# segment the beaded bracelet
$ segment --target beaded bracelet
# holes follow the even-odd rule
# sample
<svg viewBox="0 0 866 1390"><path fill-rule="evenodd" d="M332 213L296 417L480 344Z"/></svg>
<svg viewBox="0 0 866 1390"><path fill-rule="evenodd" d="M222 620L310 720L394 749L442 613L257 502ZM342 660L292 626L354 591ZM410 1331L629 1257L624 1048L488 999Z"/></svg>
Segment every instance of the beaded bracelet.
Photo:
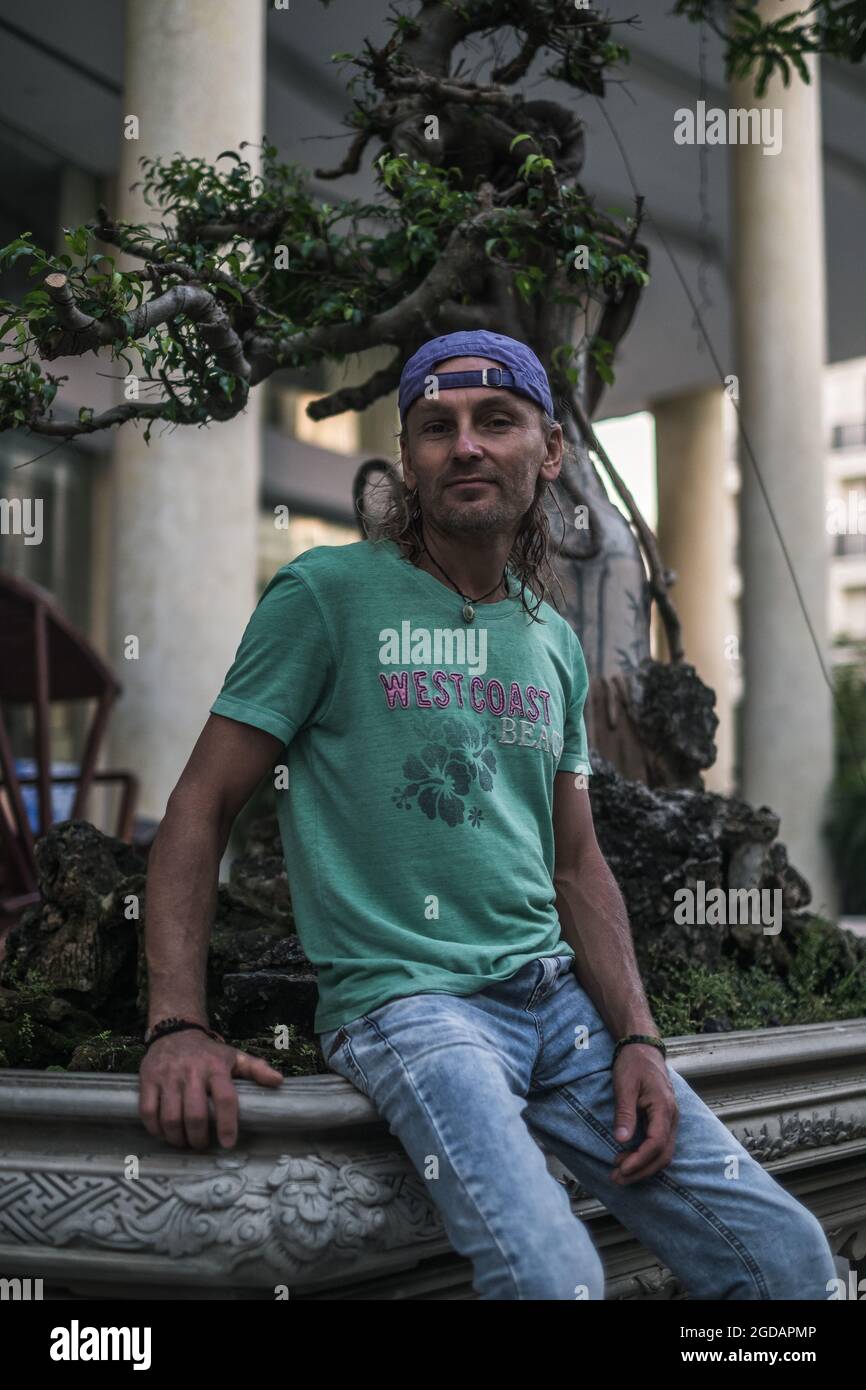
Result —
<svg viewBox="0 0 866 1390"><path fill-rule="evenodd" d="M616 1044L614 1051L611 1066L615 1063L620 1050L624 1046L630 1043L636 1043L649 1044L658 1048L664 1057L666 1057L666 1047L662 1038L656 1036L633 1034L620 1039Z"/></svg>
<svg viewBox="0 0 866 1390"><path fill-rule="evenodd" d="M198 1023L175 1017L171 1017L160 1021L147 1031L144 1038L146 1052L153 1042L164 1036L187 1029L195 1029L203 1031L213 1040L224 1044L225 1040L218 1032Z"/></svg>

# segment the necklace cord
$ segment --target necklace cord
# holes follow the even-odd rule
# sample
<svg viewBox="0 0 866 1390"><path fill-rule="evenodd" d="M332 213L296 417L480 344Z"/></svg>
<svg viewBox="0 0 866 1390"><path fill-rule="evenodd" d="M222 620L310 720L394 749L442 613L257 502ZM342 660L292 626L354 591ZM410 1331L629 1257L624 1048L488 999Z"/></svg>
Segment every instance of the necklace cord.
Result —
<svg viewBox="0 0 866 1390"><path fill-rule="evenodd" d="M467 603L477 603L489 596L502 584L508 595L508 588L506 580L507 566L503 569L502 577L492 589L477 598L473 598L463 592L434 557L422 537L421 545L432 561Z"/></svg>

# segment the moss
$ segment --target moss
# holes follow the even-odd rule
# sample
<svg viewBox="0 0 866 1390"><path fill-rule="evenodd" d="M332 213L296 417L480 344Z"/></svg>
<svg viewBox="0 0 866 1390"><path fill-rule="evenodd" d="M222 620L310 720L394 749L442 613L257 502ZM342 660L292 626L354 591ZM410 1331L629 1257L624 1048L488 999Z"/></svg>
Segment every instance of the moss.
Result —
<svg viewBox="0 0 866 1390"><path fill-rule="evenodd" d="M745 1029L776 1027L866 1016L866 956L856 938L820 918L813 918L798 934L797 948L786 975L780 975L771 961L763 961L745 970L730 958L711 969L682 957L663 959L660 952L652 953L647 974L649 1002L660 1031L666 1036Z"/></svg>
<svg viewBox="0 0 866 1390"><path fill-rule="evenodd" d="M124 1074L138 1073L145 1052L141 1038L112 1034L106 1029L80 1042L68 1060L68 1071L95 1071ZM231 1046L263 1060L286 1076L315 1075L326 1071L318 1046L289 1026L287 1030L286 1047L276 1047L273 1034L267 1033L244 1039L226 1039Z"/></svg>
<svg viewBox="0 0 866 1390"><path fill-rule="evenodd" d="M0 1019L0 1053L6 1060L1 1064L8 1067L20 1067L41 1069L63 1057L68 1056L73 1043L71 1039L59 1031L35 1020L26 1012L13 1022Z"/></svg>
<svg viewBox="0 0 866 1390"><path fill-rule="evenodd" d="M301 1035L293 1025L287 1025L286 1047L276 1047L273 1035L268 1033L246 1039L231 1040L231 1045L254 1056L261 1058L285 1076L300 1076L327 1073L318 1044Z"/></svg>
<svg viewBox="0 0 866 1390"><path fill-rule="evenodd" d="M69 1060L67 1070L71 1072L80 1071L92 1071L125 1074L137 1074L145 1051L144 1045L140 1038L112 1035L106 1030L82 1042L75 1048Z"/></svg>
<svg viewBox="0 0 866 1390"><path fill-rule="evenodd" d="M67 1001L52 994L50 985L29 975L18 989L0 988L0 1051L6 1059L4 1065L38 1069L67 1063L71 1054L80 1041L93 1033L99 1024L92 1016L76 1008Z"/></svg>
<svg viewBox="0 0 866 1390"><path fill-rule="evenodd" d="M26 972L18 990L19 994L32 998L44 998L52 995L53 989L51 982L37 967L30 967Z"/></svg>
<svg viewBox="0 0 866 1390"><path fill-rule="evenodd" d="M736 951L712 967L652 945L642 963L642 972L654 1017L665 1036L784 1026L866 1016L866 942L814 915L787 935L786 953L768 951L755 963ZM0 987L0 1067L46 1068L57 1071L96 1071L137 1074L145 1052L139 1032L104 1027L106 1020L89 1015L53 993L52 982L36 969L29 969L12 989ZM316 1041L291 1024L277 1037L268 1029L243 1038L227 1036L231 1046L263 1059L287 1077L328 1074Z"/></svg>

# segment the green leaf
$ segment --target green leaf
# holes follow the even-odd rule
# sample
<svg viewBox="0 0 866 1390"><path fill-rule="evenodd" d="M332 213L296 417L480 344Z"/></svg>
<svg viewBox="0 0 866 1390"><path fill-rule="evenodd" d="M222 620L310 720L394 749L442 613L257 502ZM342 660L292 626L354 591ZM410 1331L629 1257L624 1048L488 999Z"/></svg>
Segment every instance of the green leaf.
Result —
<svg viewBox="0 0 866 1390"><path fill-rule="evenodd" d="M0 262L8 259L10 266L21 254L36 254L36 248L29 245L29 238L33 235L28 232L15 239L0 250Z"/></svg>
<svg viewBox="0 0 866 1390"><path fill-rule="evenodd" d="M756 95L761 98L765 94L768 81L774 65L774 56L771 54L767 54L764 59L756 85Z"/></svg>
<svg viewBox="0 0 866 1390"><path fill-rule="evenodd" d="M65 232L64 239L66 243L77 256L82 256L86 254L89 237L87 231L84 227L79 227L73 233Z"/></svg>
<svg viewBox="0 0 866 1390"><path fill-rule="evenodd" d="M25 244L17 247L8 257L8 266L14 265L17 260L24 256L31 256L37 254L36 249Z"/></svg>
<svg viewBox="0 0 866 1390"><path fill-rule="evenodd" d="M761 30L761 20L754 10L750 9L746 9L741 6L737 6L736 11L736 19L741 27L752 29L755 33Z"/></svg>

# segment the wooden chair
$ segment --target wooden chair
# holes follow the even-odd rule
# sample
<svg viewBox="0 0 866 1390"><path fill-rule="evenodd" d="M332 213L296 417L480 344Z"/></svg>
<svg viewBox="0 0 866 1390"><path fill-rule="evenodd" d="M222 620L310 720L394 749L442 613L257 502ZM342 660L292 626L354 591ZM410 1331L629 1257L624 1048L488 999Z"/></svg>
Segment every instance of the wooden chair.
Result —
<svg viewBox="0 0 866 1390"><path fill-rule="evenodd" d="M138 795L139 781L130 771L95 770L111 707L123 689L85 637L65 618L46 589L0 571L0 925L9 926L27 906L39 901L33 842L53 824L52 785L77 784L70 820L84 817L92 784L118 783L122 788L116 831L117 837L131 844L134 811ZM50 706L53 702L96 698L96 708L87 730L77 773L69 775L52 774ZM33 706L35 775L17 773L5 711L14 705ZM24 804L22 786L36 784L40 829L34 831Z"/></svg>

